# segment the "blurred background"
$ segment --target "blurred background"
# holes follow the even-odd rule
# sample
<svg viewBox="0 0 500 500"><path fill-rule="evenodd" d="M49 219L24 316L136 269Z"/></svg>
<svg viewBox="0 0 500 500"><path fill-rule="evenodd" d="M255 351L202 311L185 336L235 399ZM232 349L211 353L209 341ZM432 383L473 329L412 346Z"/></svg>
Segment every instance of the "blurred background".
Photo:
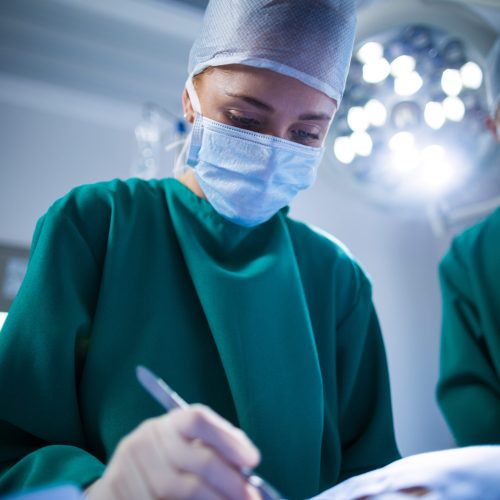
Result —
<svg viewBox="0 0 500 500"><path fill-rule="evenodd" d="M371 277L388 356L397 439L403 455L455 446L438 409L434 397L438 368L441 307L437 267L453 235L487 215L500 203L500 150L485 125L487 107L484 86L485 57L500 30L500 0L376 0L359 2L359 29L345 96L328 139L327 152L315 186L298 197L292 206L291 215L332 233L347 245ZM180 97L186 76L188 52L200 25L206 0L2 0L0 7L0 311L5 316L24 274L31 237L37 220L56 199L77 185L116 178L170 176L183 129Z"/></svg>

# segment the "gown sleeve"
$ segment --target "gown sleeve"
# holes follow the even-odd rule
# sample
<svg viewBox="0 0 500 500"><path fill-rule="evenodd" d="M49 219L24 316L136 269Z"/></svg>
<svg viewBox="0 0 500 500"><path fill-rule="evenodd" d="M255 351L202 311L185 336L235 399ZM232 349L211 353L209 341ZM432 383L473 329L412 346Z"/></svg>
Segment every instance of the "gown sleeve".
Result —
<svg viewBox="0 0 500 500"><path fill-rule="evenodd" d="M91 483L103 473L104 467L100 460L86 450L86 441L80 417L78 396L80 372L89 335L100 279L100 272L95 255L72 219L61 210L52 208L39 221L35 230L27 273L0 334L0 493L23 490L55 482L60 483L69 482L82 486Z"/></svg>
<svg viewBox="0 0 500 500"><path fill-rule="evenodd" d="M441 343L440 375L437 391L438 401L458 445L487 444L500 443L500 384L486 343L484 327L487 322L482 319L478 309L477 299L471 294L471 284L474 278L467 271L472 255L465 261L456 242L440 267L440 275L443 306L443 319ZM500 332L492 332L497 336Z"/></svg>
<svg viewBox="0 0 500 500"><path fill-rule="evenodd" d="M339 325L338 332L339 385L340 391L340 433L342 441L342 461L339 481L384 466L400 457L395 440L393 422L389 380L384 346L377 316L371 298L371 286L365 277L360 287L355 304Z"/></svg>

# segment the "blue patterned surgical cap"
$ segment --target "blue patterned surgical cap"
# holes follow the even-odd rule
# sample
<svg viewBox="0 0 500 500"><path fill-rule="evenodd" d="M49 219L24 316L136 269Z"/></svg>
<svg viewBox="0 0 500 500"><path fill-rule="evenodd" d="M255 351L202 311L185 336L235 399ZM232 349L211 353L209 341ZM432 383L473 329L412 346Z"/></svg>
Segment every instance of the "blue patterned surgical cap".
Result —
<svg viewBox="0 0 500 500"><path fill-rule="evenodd" d="M190 79L208 67L230 64L241 64L268 69L292 77L326 94L340 103L344 90L353 47L356 25L356 0L210 0L206 10L202 28L190 52L188 72Z"/></svg>

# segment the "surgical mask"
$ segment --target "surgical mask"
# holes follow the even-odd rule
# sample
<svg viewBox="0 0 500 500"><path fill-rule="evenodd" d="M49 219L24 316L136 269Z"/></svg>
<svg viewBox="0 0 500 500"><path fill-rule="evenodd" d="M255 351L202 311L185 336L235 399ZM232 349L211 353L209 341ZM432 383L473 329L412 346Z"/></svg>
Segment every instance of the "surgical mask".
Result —
<svg viewBox="0 0 500 500"><path fill-rule="evenodd" d="M197 180L206 197L217 212L234 223L247 227L255 226L268 220L282 208L288 205L298 192L307 188L313 184L325 148L306 146L276 137L242 129L215 121L196 113L186 162L194 168Z"/></svg>

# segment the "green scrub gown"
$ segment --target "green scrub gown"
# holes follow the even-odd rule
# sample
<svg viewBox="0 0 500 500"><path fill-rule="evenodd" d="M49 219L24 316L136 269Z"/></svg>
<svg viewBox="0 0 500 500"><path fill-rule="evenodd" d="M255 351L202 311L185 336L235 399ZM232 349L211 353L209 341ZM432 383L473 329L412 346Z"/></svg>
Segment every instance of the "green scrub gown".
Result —
<svg viewBox="0 0 500 500"><path fill-rule="evenodd" d="M115 181L77 188L53 205L39 221L34 236L28 272L0 336L0 491L20 490L52 482L73 482L83 486L100 477L120 439L145 419L162 414L163 410L135 381L135 366L142 363L163 378L188 402L202 402L244 430L261 450L263 459L258 471L288 498L306 498L346 478L384 465L399 457L394 438L388 378L384 348L367 278L349 254L332 238L287 217L285 208L264 224L248 229L227 221L176 179Z"/></svg>
<svg viewBox="0 0 500 500"><path fill-rule="evenodd" d="M455 239L449 252L441 263L440 272L443 302L443 319L440 376L437 391L438 401L457 442L461 446L479 444L500 444L500 208L484 221L470 229Z"/></svg>

